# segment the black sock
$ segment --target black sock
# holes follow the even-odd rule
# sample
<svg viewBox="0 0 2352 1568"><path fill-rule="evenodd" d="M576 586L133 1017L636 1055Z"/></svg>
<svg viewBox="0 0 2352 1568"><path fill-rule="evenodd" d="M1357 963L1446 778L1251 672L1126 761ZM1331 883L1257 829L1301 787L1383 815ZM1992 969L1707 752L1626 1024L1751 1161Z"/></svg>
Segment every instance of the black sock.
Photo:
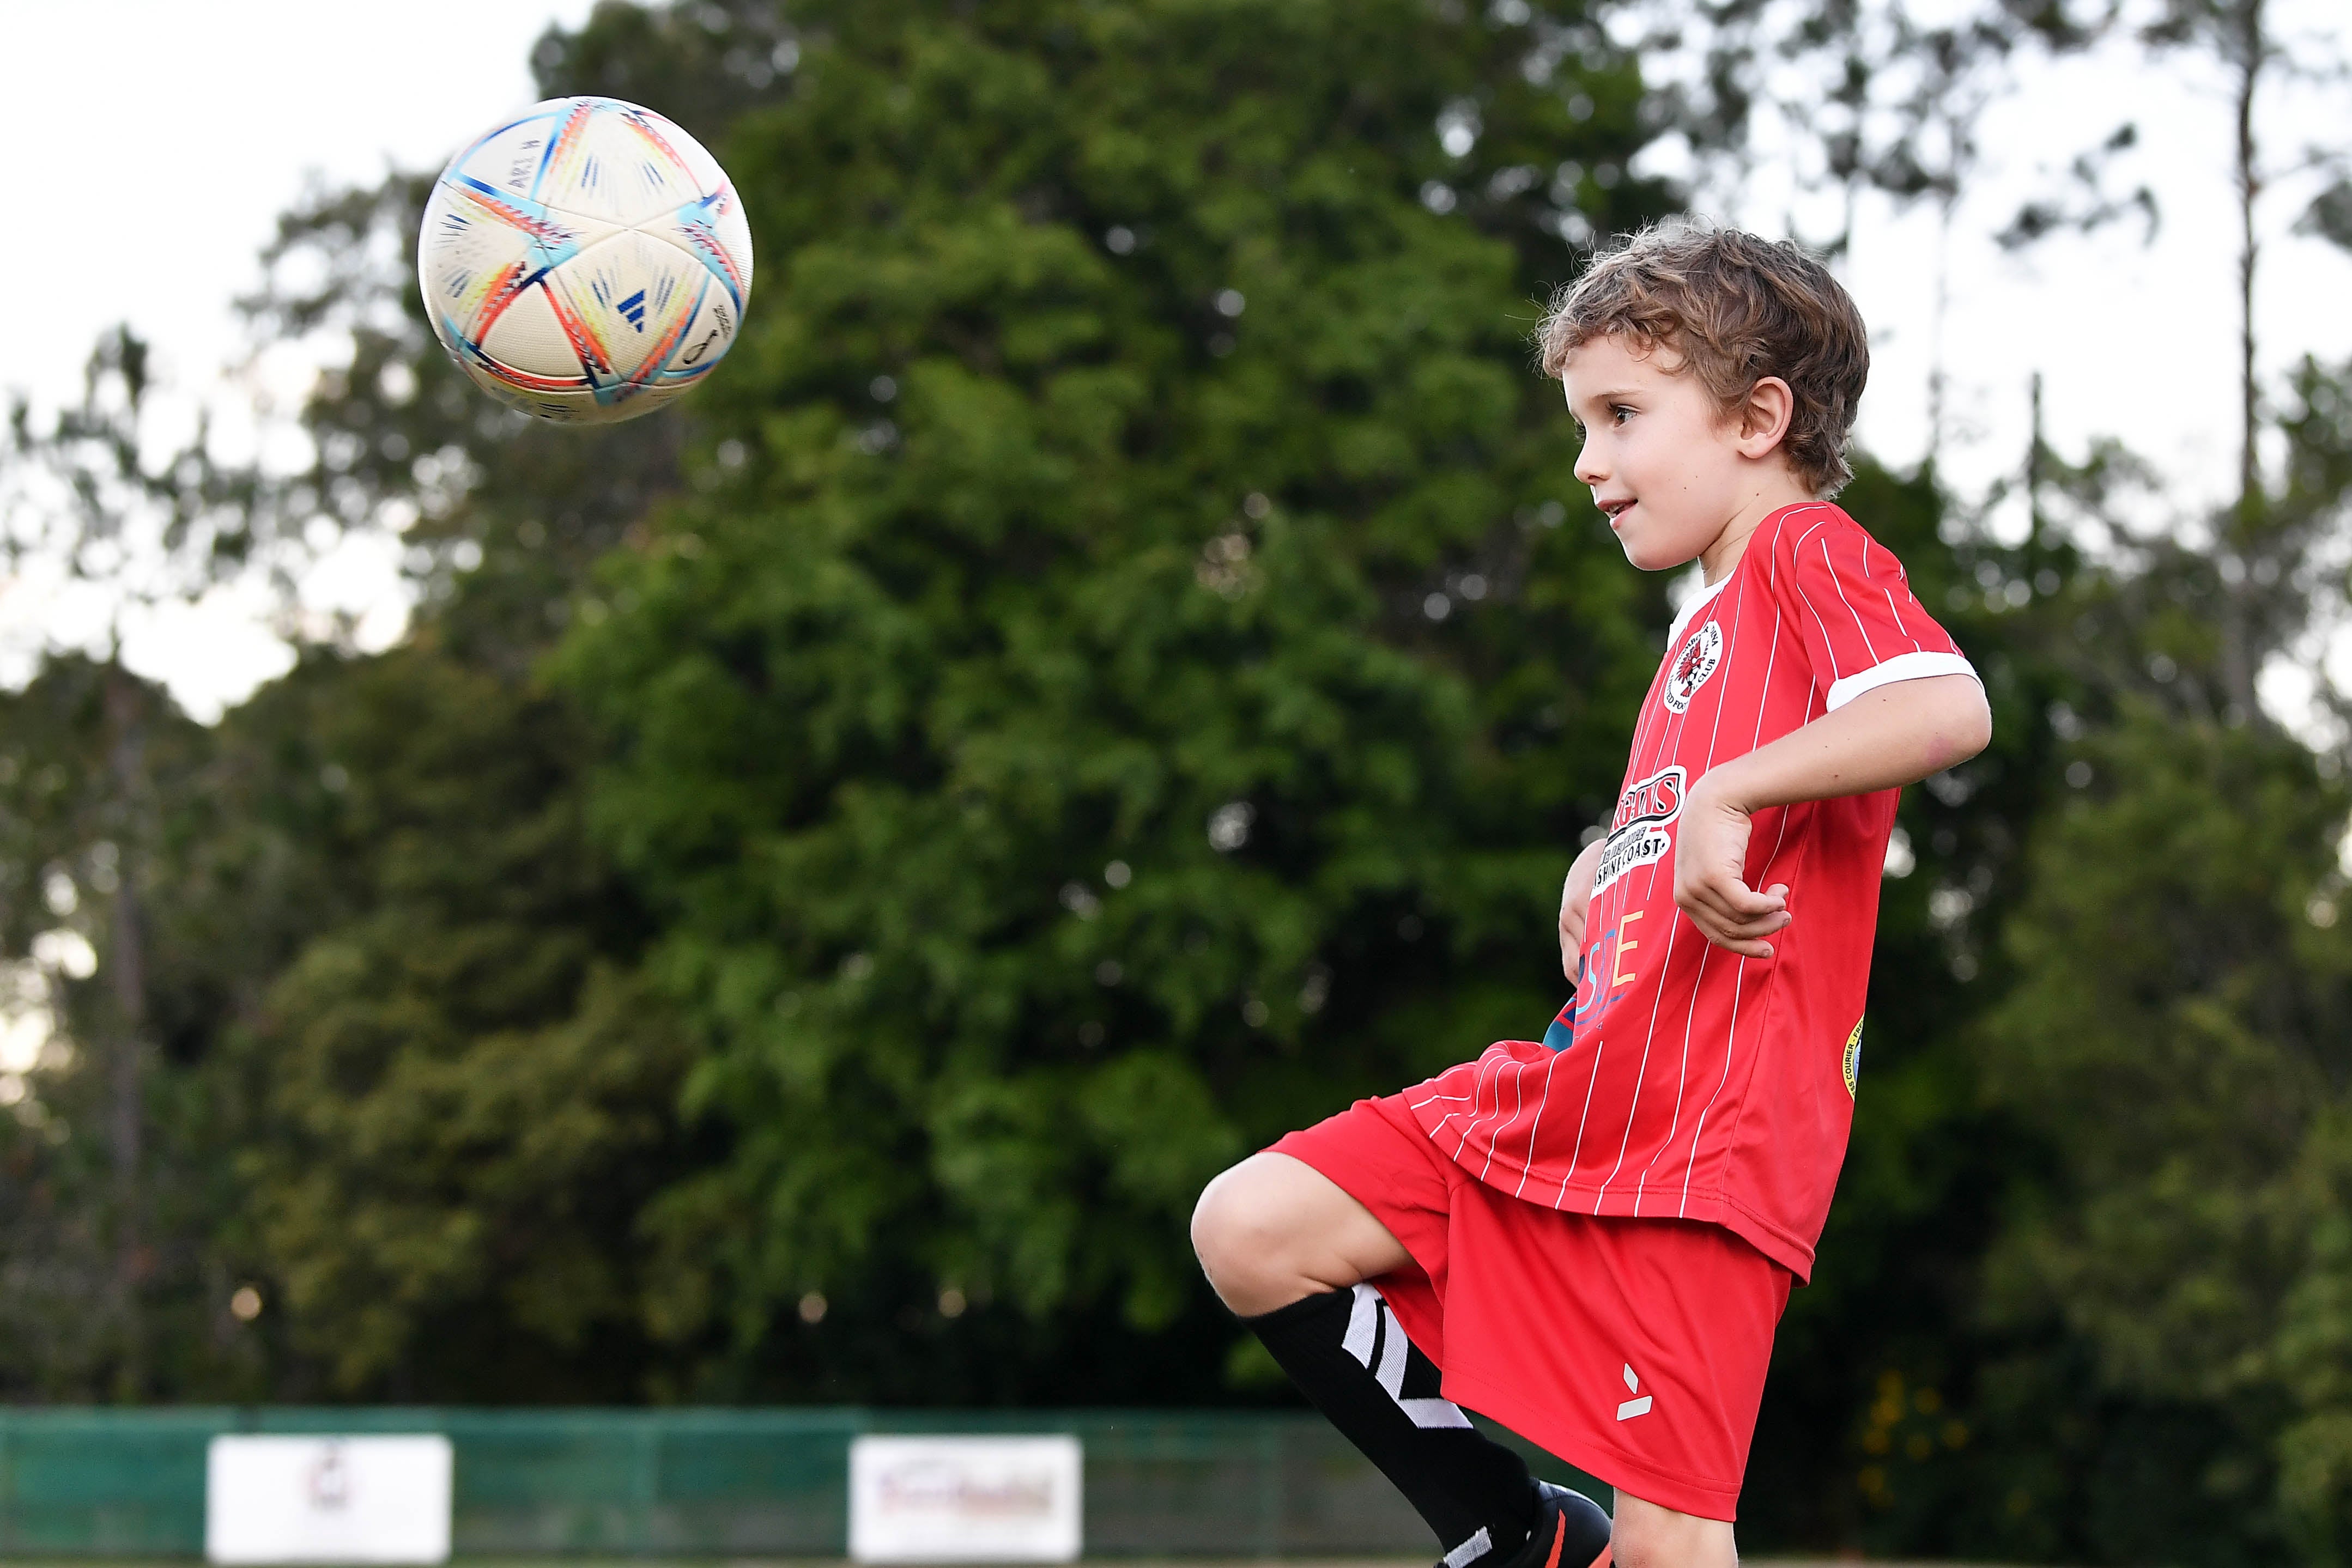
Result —
<svg viewBox="0 0 2352 1568"><path fill-rule="evenodd" d="M1528 1470L1518 1454L1475 1431L1461 1409L1439 1396L1440 1370L1405 1336L1389 1305L1371 1286L1360 1283L1350 1291L1319 1292L1267 1314L1242 1320L1327 1417L1401 1490L1438 1536L1449 1568L1465 1568L1491 1553L1496 1562L1525 1542L1539 1509Z"/></svg>

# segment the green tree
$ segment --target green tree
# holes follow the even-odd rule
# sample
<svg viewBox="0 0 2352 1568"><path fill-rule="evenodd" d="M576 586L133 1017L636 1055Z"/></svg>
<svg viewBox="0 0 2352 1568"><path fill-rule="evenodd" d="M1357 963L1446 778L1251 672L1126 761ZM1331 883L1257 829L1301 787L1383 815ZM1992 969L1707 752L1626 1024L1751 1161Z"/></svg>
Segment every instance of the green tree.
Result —
<svg viewBox="0 0 2352 1568"><path fill-rule="evenodd" d="M226 1107L215 1129L239 1178L238 1256L270 1303L259 1326L281 1394L441 1399L635 1399L680 1386L645 1330L639 1211L651 1192L708 1155L673 1111L690 1040L636 971L646 915L582 830L582 779L593 747L572 703L538 679L538 663L569 622L590 569L678 486L684 416L674 411L589 435L535 424L480 396L435 343L414 292L414 246L426 182L398 174L374 187L326 193L286 214L248 310L258 340L310 339L331 364L299 413L315 461L259 499L280 513L340 528L398 530L421 601L404 644L373 658L318 650L220 727L215 792L224 824L180 891L216 908L270 910L297 927L278 946L221 954L220 1003L200 1021L202 1074ZM533 57L549 93L590 89L582 72L604 68L607 89L657 102L715 141L734 114L787 90L793 43L771 6L743 3L679 12L606 5L583 33L551 32Z"/></svg>
<svg viewBox="0 0 2352 1568"><path fill-rule="evenodd" d="M681 1159L673 1106L686 1054L683 1036L630 969L638 922L580 831L578 730L557 705L510 690L495 667L461 664L428 641L369 661L316 660L236 715L225 739L233 755L267 764L245 770L227 806L239 819L302 822L303 846L335 889L317 929L275 970L259 1004L224 1041L222 1069L238 1081L253 1121L239 1155L252 1249L281 1296L289 1344L322 1391L439 1399L635 1398L646 1393L635 1213Z"/></svg>
<svg viewBox="0 0 2352 1568"><path fill-rule="evenodd" d="M430 337L410 279L423 183L397 176L373 189L331 193L287 214L250 312L264 337L348 338L350 359L324 376L300 413L317 457L271 498L291 513L323 507L343 527L401 528L422 603L404 645L372 658L319 650L220 727L223 813L244 831L215 845L220 897L266 872L278 876L265 902L301 919L298 937L245 975L253 993L207 1019L207 1071L241 1116L233 1142L244 1195L242 1257L266 1288L279 1388L350 1397L632 1400L665 1386L643 1325L637 1208L688 1160L674 1106L688 1040L635 972L646 917L583 832L581 781L593 747L572 705L538 679L537 664L568 621L589 567L677 484L680 420L668 413L585 439L524 421L478 395Z"/></svg>
<svg viewBox="0 0 2352 1568"><path fill-rule="evenodd" d="M2237 1562L2277 1532L2264 1452L2284 1416L2278 1337L2296 1289L2342 1200L2322 1177L2338 1110L2347 954L2327 912L2336 871L2330 838L2346 813L2342 789L2320 779L2308 750L2263 730L2172 721L2142 709L2080 749L2090 778L2053 822L2041 848L2032 898L2006 937L2029 973L1988 1025L1999 1091L2063 1149L2064 1179L2008 1228L1994 1259L1995 1301L2050 1301L2095 1349L2105 1383L2153 1403L2206 1406L2218 1420L2199 1474L2179 1476L2184 1500L2229 1512L2236 1526L2226 1542L2164 1541L2179 1519L2158 1513L2131 1546Z"/></svg>
<svg viewBox="0 0 2352 1568"><path fill-rule="evenodd" d="M206 737L158 692L108 661L59 656L25 691L0 697L0 958L11 1056L0 1082L0 1222L9 1238L0 1296L13 1330L0 1354L0 1386L16 1398L142 1398L237 1369L238 1357L217 1342L228 1295L214 1228L228 1193L205 1158L205 1098L170 1071L195 998L189 984L207 932L157 892L167 883L172 841L194 825L178 807L199 793ZM131 768L121 766L125 733L140 741ZM144 915L126 934L125 905Z"/></svg>
<svg viewBox="0 0 2352 1568"><path fill-rule="evenodd" d="M2347 959L2336 917L2346 811L2340 759L2239 708L2232 636L2252 628L2256 662L2281 656L2331 593L2313 554L2341 524L2352 460L2346 374L2305 365L2281 424L2287 458L2283 482L2253 499L2285 560L2231 579L2230 556L2117 530L2138 554L2136 569L2109 574L2078 623L2082 710L2059 713L2071 788L2024 867L2022 910L2000 937L2020 978L1981 1031L1994 1097L2040 1137L2045 1175L2012 1194L2013 1213L1989 1258L1989 1321L2012 1334L2042 1324L2042 1347L2013 1356L1999 1375L2011 1406L2063 1400L2083 1413L2043 1476L2017 1482L2052 1551L2102 1561L2336 1561L2347 1545L2343 1396L2330 1324L2347 1194L2338 1179ZM2233 619L2221 607L2231 598L2263 613ZM2074 481L2095 495L2102 476L2082 473Z"/></svg>
<svg viewBox="0 0 2352 1568"><path fill-rule="evenodd" d="M46 1018L58 1028L49 1099L33 1098L29 1075L17 1073L20 1174L52 1222L36 1228L15 1277L45 1281L50 1304L79 1291L79 1322L45 1325L82 1347L72 1356L32 1349L29 1375L53 1392L74 1382L132 1399L170 1383L158 1334L170 1277L184 1284L193 1233L174 1227L165 1209L187 1216L186 1188L157 1138L172 1094L156 1084L165 977L163 948L181 916L157 895L203 751L167 699L121 662L125 629L141 612L197 600L212 586L247 571L259 548L298 549L257 500L253 476L216 464L204 422L183 447L165 448L154 417L155 390L145 344L121 328L103 336L88 362L80 400L41 415L21 396L10 407L10 440L0 460L0 554L24 580L60 584L97 622L85 648L60 648L45 626L32 633L58 662L16 704L21 719L7 795L9 881L39 895L16 905L0 952L28 938L78 944L67 969L22 946L11 967L27 988L26 1028ZM89 1275L89 1248L111 1255L101 1277ZM91 1180L92 1152L104 1150L105 1182ZM43 905L68 925L35 927ZM53 1114L71 1102L70 1123Z"/></svg>
<svg viewBox="0 0 2352 1568"><path fill-rule="evenodd" d="M1650 671L1664 599L1622 568L1569 473L1568 425L1527 359L1536 303L1575 266L1557 198L1590 226L1621 226L1658 199L1622 173L1640 140L1638 76L1566 6L1503 21L1397 5L1186 5L797 7L802 51L790 100L738 123L722 152L759 226L762 297L705 414L693 491L604 570L562 668L608 737L594 821L663 927L649 963L703 1041L688 1105L727 1137L725 1158L663 1196L650 1219L667 1247L665 1333L728 1334L751 1386L908 1387L912 1337L870 1332L974 1311L966 1336L1117 1312L1134 1330L1218 1334L1182 1237L1199 1183L1256 1140L1538 1024L1557 1002L1548 918L1564 857L1612 795L1623 722ZM1192 1372L1076 1384L1040 1355L974 1393L1165 1391ZM1598 64L1563 54L1581 28ZM1561 191L1548 165L1590 172Z"/></svg>

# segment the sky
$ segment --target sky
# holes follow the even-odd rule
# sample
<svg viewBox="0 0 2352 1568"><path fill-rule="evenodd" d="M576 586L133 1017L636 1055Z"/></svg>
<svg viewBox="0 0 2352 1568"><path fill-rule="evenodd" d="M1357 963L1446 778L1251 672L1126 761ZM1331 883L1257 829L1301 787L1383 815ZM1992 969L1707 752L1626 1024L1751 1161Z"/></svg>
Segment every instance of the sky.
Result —
<svg viewBox="0 0 2352 1568"><path fill-rule="evenodd" d="M1981 128L1984 165L1976 194L1962 204L1948 256L1950 301L1943 339L1958 442L1945 451L1947 474L1967 491L2021 467L2030 428L2030 378L2042 373L2047 429L2062 450L2076 455L2094 435L2115 435L2158 464L2180 506L2203 507L2234 494L2238 449L2236 248L2232 115L2219 74L2179 57L2153 60L2126 42L2069 61L2024 60L2014 89L1988 109ZM1867 209L1845 274L1873 329L1874 371L1858 436L1883 458L1910 462L1925 453L1938 250L1935 215L1926 205L1899 215L1882 206ZM2278 173L2257 212L2261 253L2255 319L2259 364L2273 376L2307 352L2341 361L2352 353L2352 255L2294 228L2327 177L2317 172ZM2111 190L2147 183L2158 200L2155 236L2133 218L2088 237L2057 236L2014 255L1993 242L2025 198L2063 191L2065 164L2128 121L2137 131L2138 146L2115 164ZM2287 81L2266 99L2257 125L2273 168L2284 171L2315 143L2352 153L2352 95L2344 85ZM2338 0L2279 0L2272 14L2282 36L2327 39L2338 58L2352 46L2352 15Z"/></svg>
<svg viewBox="0 0 2352 1568"><path fill-rule="evenodd" d="M374 183L391 169L438 167L461 142L535 97L528 64L530 47L551 23L580 26L592 0L403 0L397 5L311 0L0 0L19 123L71 138L71 162L85 180L125 180L121 228L0 247L0 298L28 303L12 310L0 356L0 386L49 404L76 397L90 347L111 324L125 321L154 345L161 372L180 390L234 414L247 400L224 373L247 358L249 344L231 302L259 281L257 255L308 183ZM291 662L271 630L262 593L223 591L206 605L161 615L126 636L125 662L167 683L191 712L208 719ZM382 646L406 620L394 544L355 541L304 581L305 605L317 615L345 610L361 618L361 643ZM96 623L89 608L36 578L0 584L0 680L27 675L38 626L70 639ZM109 207L88 187L58 217L79 228ZM70 250L71 277L59 278L60 254Z"/></svg>
<svg viewBox="0 0 2352 1568"><path fill-rule="evenodd" d="M436 167L466 137L532 98L528 51L549 24L580 25L591 0L404 0L398 6L297 0L2 0L22 122L71 135L75 166L135 179L137 227L75 245L72 287L59 287L57 243L0 248L0 297L40 304L14 311L0 356L0 385L50 403L73 395L89 347L110 323L125 320L155 344L163 373L187 396L231 410L250 383L226 379L249 348L230 301L254 286L274 218L312 182L372 183L391 168ZM1944 246L1932 211L1864 204L1843 272L1873 330L1874 371L1859 436L1879 456L1906 465L1925 454L1938 268L1949 282L1941 351L1951 390L1943 471L1966 493L2019 468L2026 444L2029 377L2043 373L2047 431L2063 452L2112 434L2156 460L2185 511L2225 495L2235 475L2235 340L2228 116L2215 80L2179 60L2155 62L2123 46L2064 63L2028 62L1983 120L1983 173ZM207 719L289 664L259 592L226 592L135 627L124 656ZM2267 204L2259 332L2272 372L2304 352L2352 357L2352 257L2291 231L2314 186L2286 178ZM2117 170L2119 183L2151 183L2162 215L2153 244L2132 224L2010 255L1990 240L2021 200L2053 189L2067 162L2129 119L2142 142ZM311 571L302 590L309 612L357 616L363 646L390 643L406 621L394 540L353 541ZM30 577L0 583L0 680L23 679L42 636L71 638L91 623L89 610ZM2291 87L2270 104L2263 131L2283 159L2314 141L2352 146L2352 96ZM1719 214L1769 230L1803 208L1766 167L1751 186L1718 199ZM2346 33L2339 0L2278 0L2285 26ZM106 61L102 96L75 62ZM87 197L71 210L77 224L105 209Z"/></svg>

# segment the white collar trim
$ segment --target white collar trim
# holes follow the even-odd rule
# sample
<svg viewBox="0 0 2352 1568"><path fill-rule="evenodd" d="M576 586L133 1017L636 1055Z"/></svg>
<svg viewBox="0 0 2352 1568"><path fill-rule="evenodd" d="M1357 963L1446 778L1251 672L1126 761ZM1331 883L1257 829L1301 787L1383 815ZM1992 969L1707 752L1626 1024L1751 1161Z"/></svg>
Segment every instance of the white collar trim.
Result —
<svg viewBox="0 0 2352 1568"><path fill-rule="evenodd" d="M1738 571L1737 563L1725 579L1706 587L1684 604L1677 613L1670 630L1667 641L1670 649L1678 643L1690 623L1705 607L1719 595Z"/></svg>

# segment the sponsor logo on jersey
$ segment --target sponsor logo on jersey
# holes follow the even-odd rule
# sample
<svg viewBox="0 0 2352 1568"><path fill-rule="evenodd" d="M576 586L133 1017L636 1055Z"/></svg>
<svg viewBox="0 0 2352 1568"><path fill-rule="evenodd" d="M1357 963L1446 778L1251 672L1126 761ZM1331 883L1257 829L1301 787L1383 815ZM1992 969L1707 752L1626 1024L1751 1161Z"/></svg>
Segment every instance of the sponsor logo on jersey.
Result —
<svg viewBox="0 0 2352 1568"><path fill-rule="evenodd" d="M1661 861L1673 845L1667 827L1680 816L1685 792L1686 770L1679 765L1668 767L1630 786L1620 798L1595 879L1595 895L1628 872Z"/></svg>
<svg viewBox="0 0 2352 1568"><path fill-rule="evenodd" d="M1692 631L1671 664L1662 697L1666 708L1677 715L1685 712L1695 692L1717 670L1723 656L1723 636L1718 623L1710 618Z"/></svg>
<svg viewBox="0 0 2352 1568"><path fill-rule="evenodd" d="M1843 1048L1842 1067L1844 1084L1851 1097L1856 1096L1864 1019L1858 1019Z"/></svg>

